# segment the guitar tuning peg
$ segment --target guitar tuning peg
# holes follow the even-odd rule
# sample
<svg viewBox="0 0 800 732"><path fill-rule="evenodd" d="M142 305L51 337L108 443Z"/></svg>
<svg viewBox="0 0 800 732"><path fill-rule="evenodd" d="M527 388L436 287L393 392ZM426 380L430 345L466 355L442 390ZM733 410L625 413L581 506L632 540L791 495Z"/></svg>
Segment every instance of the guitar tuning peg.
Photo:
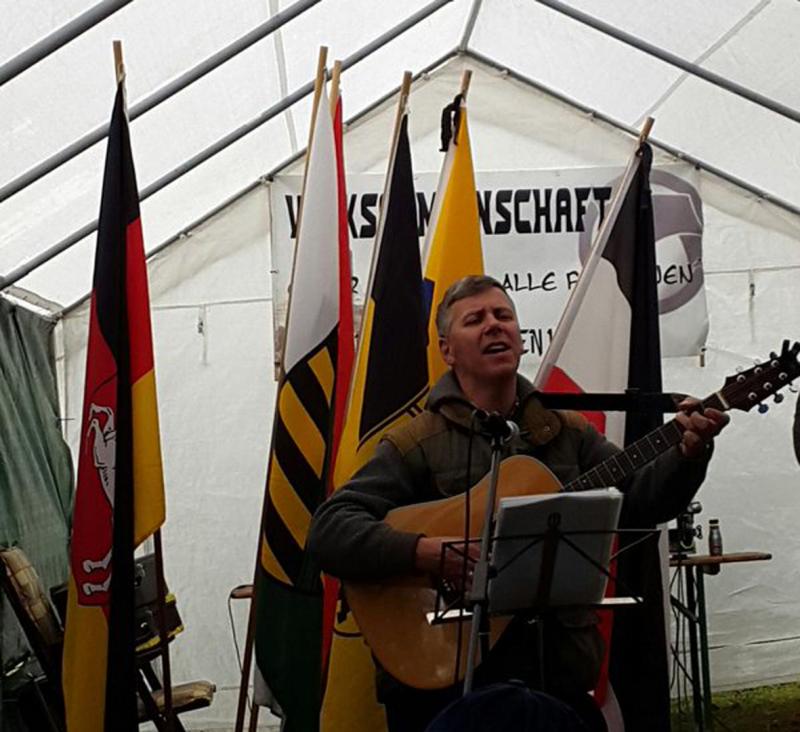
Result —
<svg viewBox="0 0 800 732"><path fill-rule="evenodd" d="M766 413L768 411L769 407L768 405L762 402L758 406L758 412L762 414Z"/></svg>
<svg viewBox="0 0 800 732"><path fill-rule="evenodd" d="M735 370L737 374L740 373L742 373L743 369L743 367L741 366L737 366Z"/></svg>
<svg viewBox="0 0 800 732"><path fill-rule="evenodd" d="M800 392L800 388L799 388L792 383L790 382L789 386L788 387L790 392L794 393L798 393L799 390Z"/></svg>
<svg viewBox="0 0 800 732"><path fill-rule="evenodd" d="M774 401L776 404L780 404L784 399L784 395L780 393L778 393L774 395Z"/></svg>
<svg viewBox="0 0 800 732"><path fill-rule="evenodd" d="M754 365L760 365L761 363L760 359L754 359L753 361Z"/></svg>
<svg viewBox="0 0 800 732"><path fill-rule="evenodd" d="M774 352L770 352L770 360L773 360L778 358L778 354L777 354L773 351Z"/></svg>

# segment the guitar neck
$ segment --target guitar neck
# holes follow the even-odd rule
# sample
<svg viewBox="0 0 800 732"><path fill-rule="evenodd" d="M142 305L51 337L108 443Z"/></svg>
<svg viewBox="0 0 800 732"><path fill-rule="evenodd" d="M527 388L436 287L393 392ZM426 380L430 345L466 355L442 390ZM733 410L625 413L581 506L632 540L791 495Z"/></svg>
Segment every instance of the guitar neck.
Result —
<svg viewBox="0 0 800 732"><path fill-rule="evenodd" d="M623 450L599 464L564 486L565 491L578 491L619 485L624 480L681 441L684 430L677 421L673 419L633 443ZM720 393L716 393L701 402L702 408L712 408L724 411L727 405Z"/></svg>

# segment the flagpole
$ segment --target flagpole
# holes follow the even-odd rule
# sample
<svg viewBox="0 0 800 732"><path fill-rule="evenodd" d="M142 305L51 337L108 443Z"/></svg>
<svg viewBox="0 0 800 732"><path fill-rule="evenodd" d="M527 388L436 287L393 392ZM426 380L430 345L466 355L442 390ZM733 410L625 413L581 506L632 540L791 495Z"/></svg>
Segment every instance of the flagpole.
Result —
<svg viewBox="0 0 800 732"><path fill-rule="evenodd" d="M253 578L253 592L250 602L246 639L243 651L242 666L236 721L233 732L242 732L250 678L256 625L256 583L259 571L262 536L262 528L265 522L267 501L265 496L262 505L261 519L259 523L258 540ZM320 99L327 74L326 68L328 47L321 46L319 52L308 144L304 169L304 176L297 222L297 228L295 242L299 241L308 168ZM285 365L284 358L287 330L292 299L292 293L290 288L284 331L284 336L281 344L279 381L285 377ZM259 707L254 701L251 706L250 729L254 729L258 719ZM293 279L298 247L295 245L292 270Z"/></svg>
<svg viewBox="0 0 800 732"><path fill-rule="evenodd" d="M641 131L638 140L640 148L646 141L649 137L651 131L655 120L652 116L648 116L645 120Z"/></svg>
<svg viewBox="0 0 800 732"><path fill-rule="evenodd" d="M340 79L342 67L342 60L335 60L331 76L330 108L332 116L335 115L336 109L338 103L339 97Z"/></svg>
<svg viewBox="0 0 800 732"><path fill-rule="evenodd" d="M570 296L554 331L553 338L538 370L534 385L538 389L543 389L553 367L558 359L578 310L577 305L581 302L590 283L592 274L601 259L628 190L641 162L640 147L646 141L655 120L649 116L645 121L634 152L629 161L606 216L601 224L577 283Z"/></svg>
<svg viewBox="0 0 800 732"><path fill-rule="evenodd" d="M117 84L124 84L125 78L125 70L122 51L122 43L118 40L112 41L115 67L115 71Z"/></svg>
<svg viewBox="0 0 800 732"><path fill-rule="evenodd" d="M157 593L157 617L162 665L162 679L164 695L164 705L161 713L165 719L167 732L172 732L174 725L170 659L166 626L165 606L166 598L166 586L163 569L163 551L161 539L161 532L159 527L154 534L154 547L156 571ZM122 93L125 100L125 114L127 118L127 106L125 80L126 76L121 40L114 40L112 44L117 85L122 87Z"/></svg>
<svg viewBox="0 0 800 732"><path fill-rule="evenodd" d="M462 101L466 101L467 95L471 81L472 75L472 69L465 69L462 75L461 83L460 92L459 92L462 97Z"/></svg>

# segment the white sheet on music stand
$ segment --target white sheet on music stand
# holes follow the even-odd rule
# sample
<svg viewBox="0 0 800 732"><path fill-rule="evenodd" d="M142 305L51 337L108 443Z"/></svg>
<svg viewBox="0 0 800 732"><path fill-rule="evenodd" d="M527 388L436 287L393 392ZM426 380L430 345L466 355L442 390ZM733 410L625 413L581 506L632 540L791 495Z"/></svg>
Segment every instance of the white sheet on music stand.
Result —
<svg viewBox="0 0 800 732"><path fill-rule="evenodd" d="M567 537L596 562L607 569L609 562L613 535L609 533L617 528L623 495L613 488L570 493L545 494L501 499L499 504L492 564L502 571L489 584L489 605L491 613L504 613L529 608L533 605L539 580L544 542L540 541L526 549L532 539L503 539L509 537L542 534L547 530L548 518L556 511L561 517L559 528L564 533L576 531L594 531L607 533L572 535ZM552 607L595 604L602 600L608 578L565 542L560 540L558 546L548 606Z"/></svg>

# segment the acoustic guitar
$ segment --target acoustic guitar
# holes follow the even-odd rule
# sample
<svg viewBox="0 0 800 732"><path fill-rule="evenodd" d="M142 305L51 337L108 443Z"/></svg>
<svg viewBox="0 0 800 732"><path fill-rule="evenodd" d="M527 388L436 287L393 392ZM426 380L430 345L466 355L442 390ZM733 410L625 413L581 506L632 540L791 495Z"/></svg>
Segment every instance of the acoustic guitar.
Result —
<svg viewBox="0 0 800 732"><path fill-rule="evenodd" d="M455 622L429 624L426 614L434 611L437 591L429 576L419 574L377 583L345 582L345 596L366 642L385 670L404 684L421 689L445 688L464 677L471 621L468 617ZM544 464L528 456L513 456L501 461L497 498L589 489L616 485L681 441L683 429L673 419L564 486ZM728 377L722 389L703 400L702 406L724 411L735 409L748 411L787 385L800 374L800 342L789 348L789 341L785 341L780 355L772 353L768 362ZM385 521L397 530L420 533L430 536L464 536L465 499L463 495L397 508L387 514ZM470 490L470 538L481 536L488 497L489 479L488 474ZM490 620L490 648L494 645L511 620L507 617L495 617ZM459 669L455 668L456 658L460 658Z"/></svg>

